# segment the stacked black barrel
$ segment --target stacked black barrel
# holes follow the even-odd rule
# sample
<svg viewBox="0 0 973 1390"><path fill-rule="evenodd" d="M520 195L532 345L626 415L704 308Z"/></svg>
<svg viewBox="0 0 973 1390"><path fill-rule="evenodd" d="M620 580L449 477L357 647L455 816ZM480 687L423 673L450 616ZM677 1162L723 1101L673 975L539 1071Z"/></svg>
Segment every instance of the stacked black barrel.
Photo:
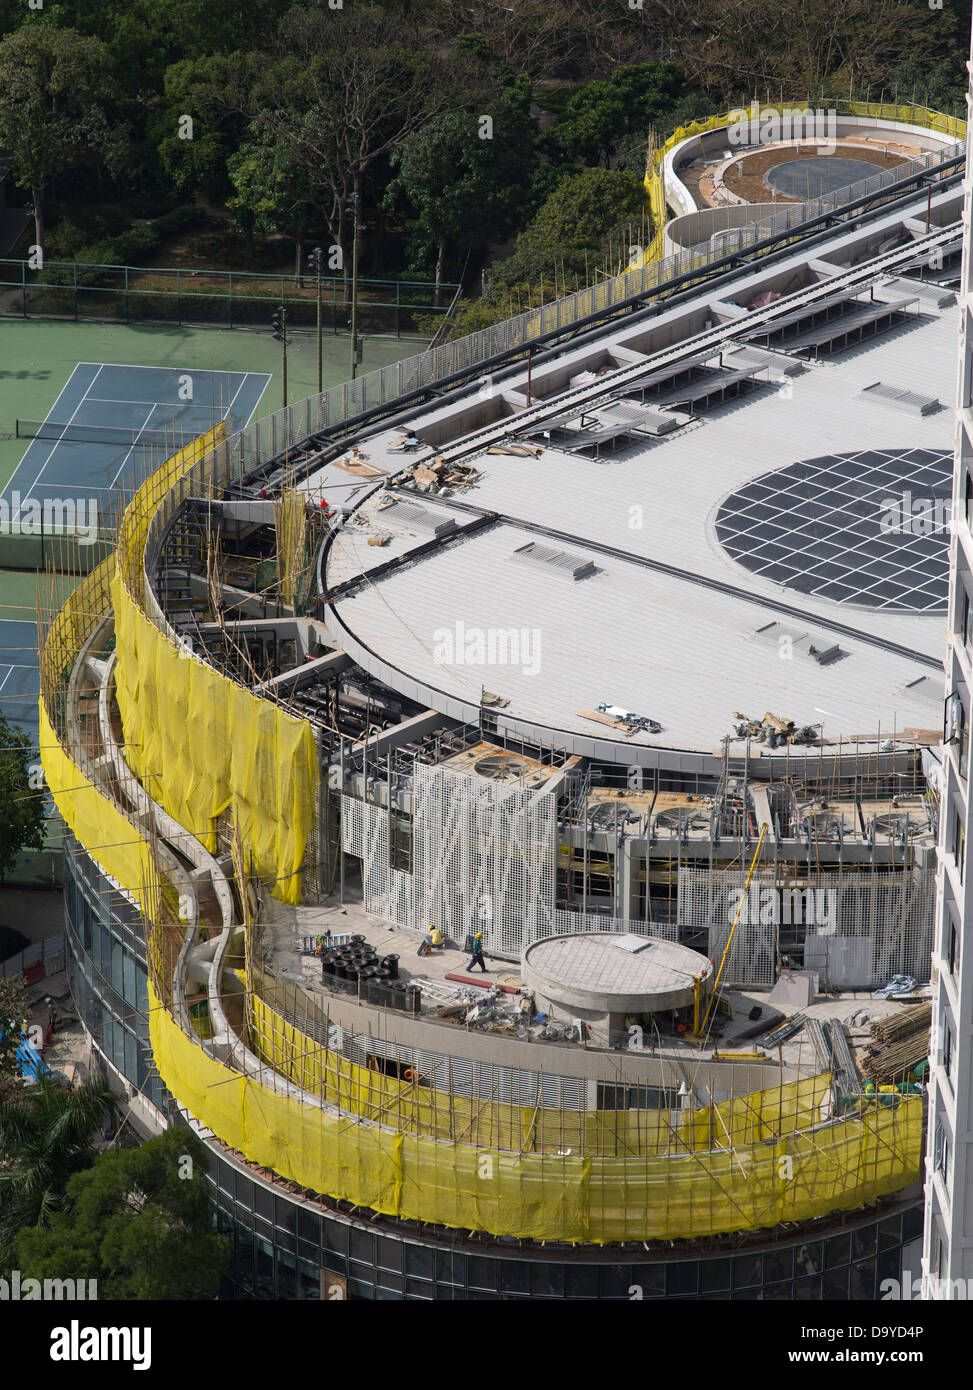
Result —
<svg viewBox="0 0 973 1390"><path fill-rule="evenodd" d="M320 955L323 982L329 989L354 996L360 1002L414 1014L420 1013L421 991L418 985L406 984L399 979L398 965L399 957L393 953L381 957L362 935L352 935L345 944L327 946L324 942Z"/></svg>

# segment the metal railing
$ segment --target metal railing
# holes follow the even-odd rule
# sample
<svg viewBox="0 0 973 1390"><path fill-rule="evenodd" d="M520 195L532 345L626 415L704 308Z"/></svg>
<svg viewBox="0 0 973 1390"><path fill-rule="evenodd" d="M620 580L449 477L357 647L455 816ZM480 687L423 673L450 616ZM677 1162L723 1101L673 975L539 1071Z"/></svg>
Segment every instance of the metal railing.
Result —
<svg viewBox="0 0 973 1390"><path fill-rule="evenodd" d="M28 984L33 983L63 970L66 964L65 943L65 936L63 932L27 945L19 952L0 963L0 977L11 978L23 973Z"/></svg>
<svg viewBox="0 0 973 1390"><path fill-rule="evenodd" d="M670 281L704 278L711 265L728 262L726 252L707 243L622 274L482 330L380 368L266 416L221 443L185 473L162 498L149 523L144 553L147 577L168 525L188 497L218 496L248 475L258 464L294 449L309 436L388 405L408 393L419 392L450 376L468 372L503 353L528 347L533 341L640 296L663 292ZM928 174L934 180L948 176L943 166L956 161L958 146L923 156L811 201L787 206L769 218L742 229L737 255L773 236L781 237L785 246L800 239L802 224L887 192L890 199L901 195L898 185L915 175ZM152 595L151 581L145 585L146 611L175 643L176 638Z"/></svg>

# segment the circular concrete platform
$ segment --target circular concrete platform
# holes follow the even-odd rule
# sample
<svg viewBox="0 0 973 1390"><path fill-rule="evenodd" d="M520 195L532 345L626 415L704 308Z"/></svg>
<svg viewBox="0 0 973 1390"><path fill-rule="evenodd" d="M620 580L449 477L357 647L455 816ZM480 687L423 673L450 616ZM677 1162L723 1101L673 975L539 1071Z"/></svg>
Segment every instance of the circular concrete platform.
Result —
<svg viewBox="0 0 973 1390"><path fill-rule="evenodd" d="M603 1014L648 1013L681 1008L693 1004L695 978L708 981L714 967L707 958L688 948L660 938L610 933L548 937L528 948L524 957L524 981L540 997L569 1009L588 1010Z"/></svg>
<svg viewBox="0 0 973 1390"><path fill-rule="evenodd" d="M878 172L874 165L864 160L848 157L819 156L811 158L792 159L776 164L763 175L763 182L768 188L782 195L802 201L815 198L873 176Z"/></svg>

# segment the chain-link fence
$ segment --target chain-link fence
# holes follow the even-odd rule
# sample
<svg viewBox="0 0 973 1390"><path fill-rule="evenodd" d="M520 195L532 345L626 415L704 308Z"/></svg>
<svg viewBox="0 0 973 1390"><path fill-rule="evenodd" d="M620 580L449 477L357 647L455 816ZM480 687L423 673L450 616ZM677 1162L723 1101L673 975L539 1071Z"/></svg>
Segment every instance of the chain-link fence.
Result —
<svg viewBox="0 0 973 1390"><path fill-rule="evenodd" d="M32 269L29 260L0 259L0 317L61 318L77 321L172 324L269 331L273 311L283 306L287 311L289 332L316 334L319 288L315 275L293 276L214 270L155 269L50 261L41 269ZM359 334L392 337L428 336L429 319L445 319L458 285L441 284L438 305L433 283L359 278L357 293L357 330ZM321 277L320 288L322 332L333 337L350 333L352 287L350 277Z"/></svg>

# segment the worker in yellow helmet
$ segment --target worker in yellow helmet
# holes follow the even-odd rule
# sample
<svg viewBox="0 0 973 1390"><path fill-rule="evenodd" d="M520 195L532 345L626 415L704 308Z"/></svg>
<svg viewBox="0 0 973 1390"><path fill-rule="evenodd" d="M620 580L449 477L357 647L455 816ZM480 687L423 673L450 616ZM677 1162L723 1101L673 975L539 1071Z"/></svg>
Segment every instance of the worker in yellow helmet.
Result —
<svg viewBox="0 0 973 1390"><path fill-rule="evenodd" d="M482 972L487 974L487 969L483 954L483 932L479 930L474 934L473 942L472 957L467 969L471 971L475 964L479 964Z"/></svg>

